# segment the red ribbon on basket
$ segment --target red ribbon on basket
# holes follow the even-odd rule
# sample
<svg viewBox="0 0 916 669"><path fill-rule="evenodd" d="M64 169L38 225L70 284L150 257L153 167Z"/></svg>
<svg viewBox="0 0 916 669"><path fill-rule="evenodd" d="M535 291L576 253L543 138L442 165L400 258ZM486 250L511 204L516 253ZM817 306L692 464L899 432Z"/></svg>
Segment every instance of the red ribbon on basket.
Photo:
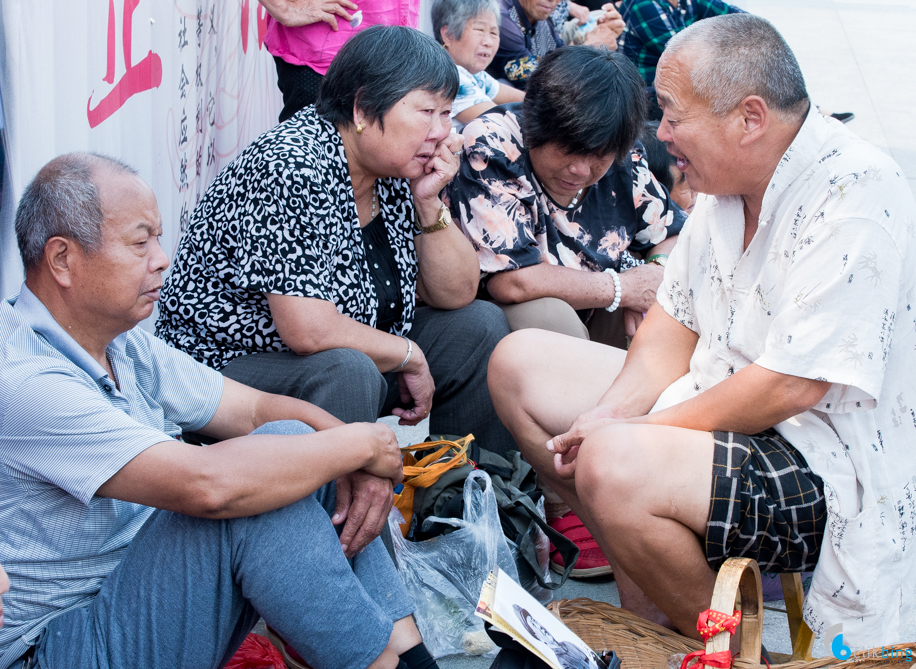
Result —
<svg viewBox="0 0 916 669"><path fill-rule="evenodd" d="M741 612L736 610L732 616L715 610L707 609L699 614L697 625L697 629L704 642L708 642L710 638L726 631L733 635L741 619Z"/></svg>
<svg viewBox="0 0 916 669"><path fill-rule="evenodd" d="M709 654L705 654L705 650L699 650L686 655L681 664L681 669L687 669L692 659L697 661L693 666L697 669L701 667L713 667L717 669L729 669L732 665L732 657L731 652L727 650Z"/></svg>
<svg viewBox="0 0 916 669"><path fill-rule="evenodd" d="M704 642L708 642L712 637L727 631L730 635L734 634L741 619L741 612L736 610L732 616L715 610L708 609L700 613L697 623L697 629ZM687 669L692 659L696 661L693 666L697 669L701 667L712 667L718 669L729 669L732 665L733 658L731 652L727 650L706 654L705 650L698 650L687 655L682 662L681 669Z"/></svg>

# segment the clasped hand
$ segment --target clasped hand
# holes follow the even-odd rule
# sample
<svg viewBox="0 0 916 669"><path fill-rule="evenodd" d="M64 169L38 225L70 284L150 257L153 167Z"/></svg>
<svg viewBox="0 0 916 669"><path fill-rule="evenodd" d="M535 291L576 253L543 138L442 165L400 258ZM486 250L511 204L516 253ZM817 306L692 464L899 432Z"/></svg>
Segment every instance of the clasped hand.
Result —
<svg viewBox="0 0 916 669"><path fill-rule="evenodd" d="M575 474L577 456L582 443L590 435L597 430L609 425L625 421L617 416L613 408L609 405L600 405L583 413L575 419L567 432L556 436L547 442L546 449L554 454L554 469L561 478L572 479Z"/></svg>
<svg viewBox="0 0 916 669"><path fill-rule="evenodd" d="M383 529L393 502L393 488L403 480L403 466L397 439L390 427L381 423L362 423L349 425L345 428L361 430L360 434L353 437L371 446L372 455L365 467L340 477L336 481L336 507L331 520L334 525L345 523L340 535L341 548L348 559L362 551Z"/></svg>

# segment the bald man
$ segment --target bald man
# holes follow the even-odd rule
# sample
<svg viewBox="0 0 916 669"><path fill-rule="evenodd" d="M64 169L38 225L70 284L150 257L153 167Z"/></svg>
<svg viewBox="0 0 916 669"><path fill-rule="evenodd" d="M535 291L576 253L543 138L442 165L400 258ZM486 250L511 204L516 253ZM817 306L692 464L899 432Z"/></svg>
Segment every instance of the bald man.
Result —
<svg viewBox="0 0 916 669"><path fill-rule="evenodd" d="M780 34L765 20L744 13L701 20L670 40L654 81L664 115L658 133L699 198L673 252L654 303L627 353L545 332L519 331L502 342L491 359L488 378L497 411L536 470L581 518L612 563L624 606L695 637L698 614L708 608L718 568L728 557L753 557L766 572L815 570L804 617L816 634L840 623L848 647L869 647L911 640L916 628L913 581L916 576L916 398L911 375L916 365L916 203L897 164L812 107L797 62Z"/></svg>

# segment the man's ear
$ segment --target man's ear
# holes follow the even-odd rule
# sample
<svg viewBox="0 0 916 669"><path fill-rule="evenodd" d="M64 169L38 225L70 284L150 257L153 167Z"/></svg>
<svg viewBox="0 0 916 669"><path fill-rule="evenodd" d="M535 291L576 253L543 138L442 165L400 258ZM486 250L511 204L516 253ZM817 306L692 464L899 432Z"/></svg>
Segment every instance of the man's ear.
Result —
<svg viewBox="0 0 916 669"><path fill-rule="evenodd" d="M75 256L81 252L79 246L72 240L60 236L56 236L49 239L45 244L44 251L43 263L57 284L64 288L70 288L72 284L72 277L74 262L78 260Z"/></svg>
<svg viewBox="0 0 916 669"><path fill-rule="evenodd" d="M767 104L760 96L752 95L744 99L739 106L743 121L743 135L741 139L741 145L746 146L754 142L765 133L768 128L771 119L769 109Z"/></svg>

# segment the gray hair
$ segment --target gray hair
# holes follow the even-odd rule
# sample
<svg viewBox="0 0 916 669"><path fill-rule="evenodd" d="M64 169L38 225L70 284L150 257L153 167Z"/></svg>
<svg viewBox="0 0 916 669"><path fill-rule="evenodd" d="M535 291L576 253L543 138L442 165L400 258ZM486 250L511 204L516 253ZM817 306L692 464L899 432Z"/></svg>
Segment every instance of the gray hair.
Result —
<svg viewBox="0 0 916 669"><path fill-rule="evenodd" d="M673 57L687 48L695 53L690 72L693 93L707 101L712 114L723 117L750 95L760 96L780 119L787 121L800 120L807 111L810 103L803 76L793 52L775 27L765 19L751 14L740 13L720 16L698 21L672 38L665 49Z"/></svg>
<svg viewBox="0 0 916 669"><path fill-rule="evenodd" d="M26 272L38 267L43 258L45 245L51 237L60 236L74 241L87 253L97 252L102 246L102 224L104 216L101 200L94 178L100 169L111 169L117 173L137 175L137 170L119 160L97 153L70 153L55 158L42 168L25 190L19 203L15 218L17 242Z"/></svg>
<svg viewBox="0 0 916 669"><path fill-rule="evenodd" d="M488 11L494 14L498 26L501 20L500 5L499 0L432 0L431 13L434 37L442 45L441 29L447 26L447 33L452 39L461 40L467 22L483 13Z"/></svg>

